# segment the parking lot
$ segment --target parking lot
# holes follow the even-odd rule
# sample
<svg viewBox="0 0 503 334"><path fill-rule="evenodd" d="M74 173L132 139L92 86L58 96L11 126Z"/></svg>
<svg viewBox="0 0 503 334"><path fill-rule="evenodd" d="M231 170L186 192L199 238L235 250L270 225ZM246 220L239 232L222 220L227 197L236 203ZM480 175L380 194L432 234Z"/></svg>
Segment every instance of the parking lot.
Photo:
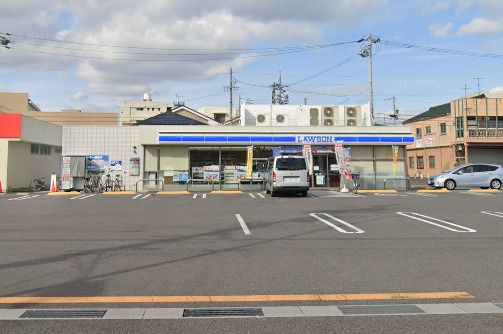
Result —
<svg viewBox="0 0 503 334"><path fill-rule="evenodd" d="M37 297L28 306L34 308L65 306L64 300L47 302L46 297L110 297L105 304L92 299L87 303L66 303L66 307L118 306L123 307L198 307L267 305L271 306L360 304L431 303L463 302L478 303L503 302L503 266L500 261L503 250L503 193L473 192L460 190L451 192L429 193L414 192L349 194L312 190L307 198L289 196L272 198L264 193L197 193L162 195L153 193L116 195L76 194L65 196L49 196L45 194L12 194L0 197L0 270L1 274L0 293L1 308L26 308L26 297ZM133 298L136 296L157 296L168 303ZM185 296L211 296L207 299L181 298ZM453 297L441 297L446 293L458 293ZM127 302L117 298L129 297Z"/></svg>

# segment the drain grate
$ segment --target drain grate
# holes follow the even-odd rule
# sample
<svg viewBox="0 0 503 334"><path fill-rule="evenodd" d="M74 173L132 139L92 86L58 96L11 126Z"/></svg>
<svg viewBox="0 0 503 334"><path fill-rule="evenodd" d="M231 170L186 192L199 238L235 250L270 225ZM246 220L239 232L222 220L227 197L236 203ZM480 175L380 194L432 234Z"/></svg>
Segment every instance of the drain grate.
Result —
<svg viewBox="0 0 503 334"><path fill-rule="evenodd" d="M103 318L107 310L27 310L18 318L35 319L43 319L47 318L62 319L74 318L79 319L86 319Z"/></svg>
<svg viewBox="0 0 503 334"><path fill-rule="evenodd" d="M184 309L183 317L255 317L264 316L262 308L201 308L196 309Z"/></svg>
<svg viewBox="0 0 503 334"><path fill-rule="evenodd" d="M426 313L416 305L365 305L359 306L338 306L344 315L368 315L391 314L409 314Z"/></svg>

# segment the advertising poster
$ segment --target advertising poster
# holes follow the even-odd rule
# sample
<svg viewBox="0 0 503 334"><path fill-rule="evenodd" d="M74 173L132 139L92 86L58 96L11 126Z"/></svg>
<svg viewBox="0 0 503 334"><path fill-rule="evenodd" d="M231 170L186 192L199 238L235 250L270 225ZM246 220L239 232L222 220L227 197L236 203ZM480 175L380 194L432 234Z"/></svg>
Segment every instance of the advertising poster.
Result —
<svg viewBox="0 0 503 334"><path fill-rule="evenodd" d="M107 155L92 155L86 157L86 167L87 171L96 172L101 172L105 171L108 167L109 163L109 156Z"/></svg>
<svg viewBox="0 0 503 334"><path fill-rule="evenodd" d="M246 175L246 179L250 179L252 178L253 164L253 146L248 146L247 149L247 156Z"/></svg>
<svg viewBox="0 0 503 334"><path fill-rule="evenodd" d="M309 172L310 175L313 175L313 160L311 146L310 144L307 144L303 146L303 154L306 159L307 165Z"/></svg>
<svg viewBox="0 0 503 334"><path fill-rule="evenodd" d="M343 173L347 180L352 180L352 170L351 153L350 148L343 148Z"/></svg>
<svg viewBox="0 0 503 334"><path fill-rule="evenodd" d="M110 163L110 171L115 172L123 171L122 170L122 161L118 160L112 160Z"/></svg>
<svg viewBox="0 0 503 334"><path fill-rule="evenodd" d="M130 158L130 165L129 174L132 176L139 176L140 174L140 158L138 157L132 157L134 158Z"/></svg>
<svg viewBox="0 0 503 334"><path fill-rule="evenodd" d="M62 189L70 189L71 187L71 162L71 158L66 156L62 158L62 168L61 181L61 185Z"/></svg>
<svg viewBox="0 0 503 334"><path fill-rule="evenodd" d="M392 145L393 159L393 175L396 176L397 163L398 157L398 151L399 147L394 145L393 147Z"/></svg>

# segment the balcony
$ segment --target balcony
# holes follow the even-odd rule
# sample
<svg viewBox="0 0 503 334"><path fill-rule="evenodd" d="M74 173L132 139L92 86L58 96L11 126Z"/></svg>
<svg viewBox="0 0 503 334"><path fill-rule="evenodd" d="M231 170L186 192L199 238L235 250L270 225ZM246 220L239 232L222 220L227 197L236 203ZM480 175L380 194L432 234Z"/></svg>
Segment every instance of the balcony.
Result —
<svg viewBox="0 0 503 334"><path fill-rule="evenodd" d="M476 138L482 139L489 138L487 139L496 138L503 138L503 128L501 129L468 129L468 138L473 138L478 139Z"/></svg>

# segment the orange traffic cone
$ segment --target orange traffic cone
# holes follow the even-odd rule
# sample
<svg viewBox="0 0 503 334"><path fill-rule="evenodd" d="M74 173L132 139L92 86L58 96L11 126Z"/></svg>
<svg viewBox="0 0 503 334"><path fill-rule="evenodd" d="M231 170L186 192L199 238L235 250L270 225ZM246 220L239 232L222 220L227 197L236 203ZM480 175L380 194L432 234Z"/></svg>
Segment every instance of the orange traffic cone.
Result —
<svg viewBox="0 0 503 334"><path fill-rule="evenodd" d="M56 181L56 176L57 175L53 174L51 176L51 183L50 190L51 194L53 192L58 192Z"/></svg>

